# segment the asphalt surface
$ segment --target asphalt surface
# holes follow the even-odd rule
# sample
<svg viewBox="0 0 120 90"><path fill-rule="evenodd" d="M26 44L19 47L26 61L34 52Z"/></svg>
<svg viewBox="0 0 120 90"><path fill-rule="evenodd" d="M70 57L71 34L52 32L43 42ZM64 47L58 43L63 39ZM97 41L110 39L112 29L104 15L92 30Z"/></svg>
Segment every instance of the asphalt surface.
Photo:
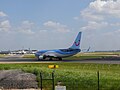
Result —
<svg viewBox="0 0 120 90"><path fill-rule="evenodd" d="M61 62L59 63L63 62L76 63L91 63L106 64L120 64L120 57L116 57L102 58L87 59L83 60L64 60L60 61L56 60L50 60L52 61L46 60L39 61L36 59L26 58L22 58L22 55L12 55L14 56L9 56L2 58L0 58L0 63L52 63Z"/></svg>

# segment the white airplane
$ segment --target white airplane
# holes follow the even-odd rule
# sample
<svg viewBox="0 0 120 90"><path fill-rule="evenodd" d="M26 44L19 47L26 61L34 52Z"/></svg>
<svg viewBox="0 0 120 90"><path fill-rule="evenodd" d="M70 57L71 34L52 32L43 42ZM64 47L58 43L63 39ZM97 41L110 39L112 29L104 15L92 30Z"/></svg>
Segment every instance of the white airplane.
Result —
<svg viewBox="0 0 120 90"><path fill-rule="evenodd" d="M72 56L80 52L81 51L80 47L81 33L82 32L79 32L73 44L70 48L66 49L62 49L50 50L42 50L35 53L35 55L38 59L39 60L46 60L44 59L49 58L49 60L52 60L54 58L59 60L63 60L61 59L67 57Z"/></svg>

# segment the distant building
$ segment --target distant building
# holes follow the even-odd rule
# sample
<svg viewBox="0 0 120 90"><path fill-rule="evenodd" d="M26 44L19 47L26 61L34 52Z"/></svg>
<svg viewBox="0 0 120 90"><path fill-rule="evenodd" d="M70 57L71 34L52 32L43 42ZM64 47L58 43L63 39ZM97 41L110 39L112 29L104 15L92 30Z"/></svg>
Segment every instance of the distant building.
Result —
<svg viewBox="0 0 120 90"><path fill-rule="evenodd" d="M10 54L12 52L10 51L0 51L0 54Z"/></svg>
<svg viewBox="0 0 120 90"><path fill-rule="evenodd" d="M34 54L38 51L36 50L30 50L32 51L29 53Z"/></svg>
<svg viewBox="0 0 120 90"><path fill-rule="evenodd" d="M26 50L19 50L11 51L11 54L33 54L38 51L36 50L30 50L24 49Z"/></svg>

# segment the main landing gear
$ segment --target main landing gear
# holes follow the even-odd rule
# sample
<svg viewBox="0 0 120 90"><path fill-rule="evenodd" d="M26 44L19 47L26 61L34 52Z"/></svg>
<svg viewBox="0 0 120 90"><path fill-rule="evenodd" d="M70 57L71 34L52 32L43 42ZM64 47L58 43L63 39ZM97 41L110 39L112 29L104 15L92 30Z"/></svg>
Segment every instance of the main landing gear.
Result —
<svg viewBox="0 0 120 90"><path fill-rule="evenodd" d="M46 60L46 61L48 60L52 61L53 60L57 61L56 60L62 61L62 58L60 57L45 57L47 56L40 57L39 55L38 59L39 61Z"/></svg>
<svg viewBox="0 0 120 90"><path fill-rule="evenodd" d="M58 58L61 62L62 58L61 57Z"/></svg>

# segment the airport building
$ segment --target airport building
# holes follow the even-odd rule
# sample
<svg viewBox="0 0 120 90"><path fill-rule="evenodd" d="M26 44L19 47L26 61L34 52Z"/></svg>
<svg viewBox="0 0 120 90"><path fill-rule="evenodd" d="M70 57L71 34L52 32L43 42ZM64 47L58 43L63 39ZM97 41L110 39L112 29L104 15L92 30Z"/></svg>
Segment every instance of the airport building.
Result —
<svg viewBox="0 0 120 90"><path fill-rule="evenodd" d="M30 50L26 49L24 50L20 50L8 51L0 51L0 54L33 54L37 52L37 50Z"/></svg>

